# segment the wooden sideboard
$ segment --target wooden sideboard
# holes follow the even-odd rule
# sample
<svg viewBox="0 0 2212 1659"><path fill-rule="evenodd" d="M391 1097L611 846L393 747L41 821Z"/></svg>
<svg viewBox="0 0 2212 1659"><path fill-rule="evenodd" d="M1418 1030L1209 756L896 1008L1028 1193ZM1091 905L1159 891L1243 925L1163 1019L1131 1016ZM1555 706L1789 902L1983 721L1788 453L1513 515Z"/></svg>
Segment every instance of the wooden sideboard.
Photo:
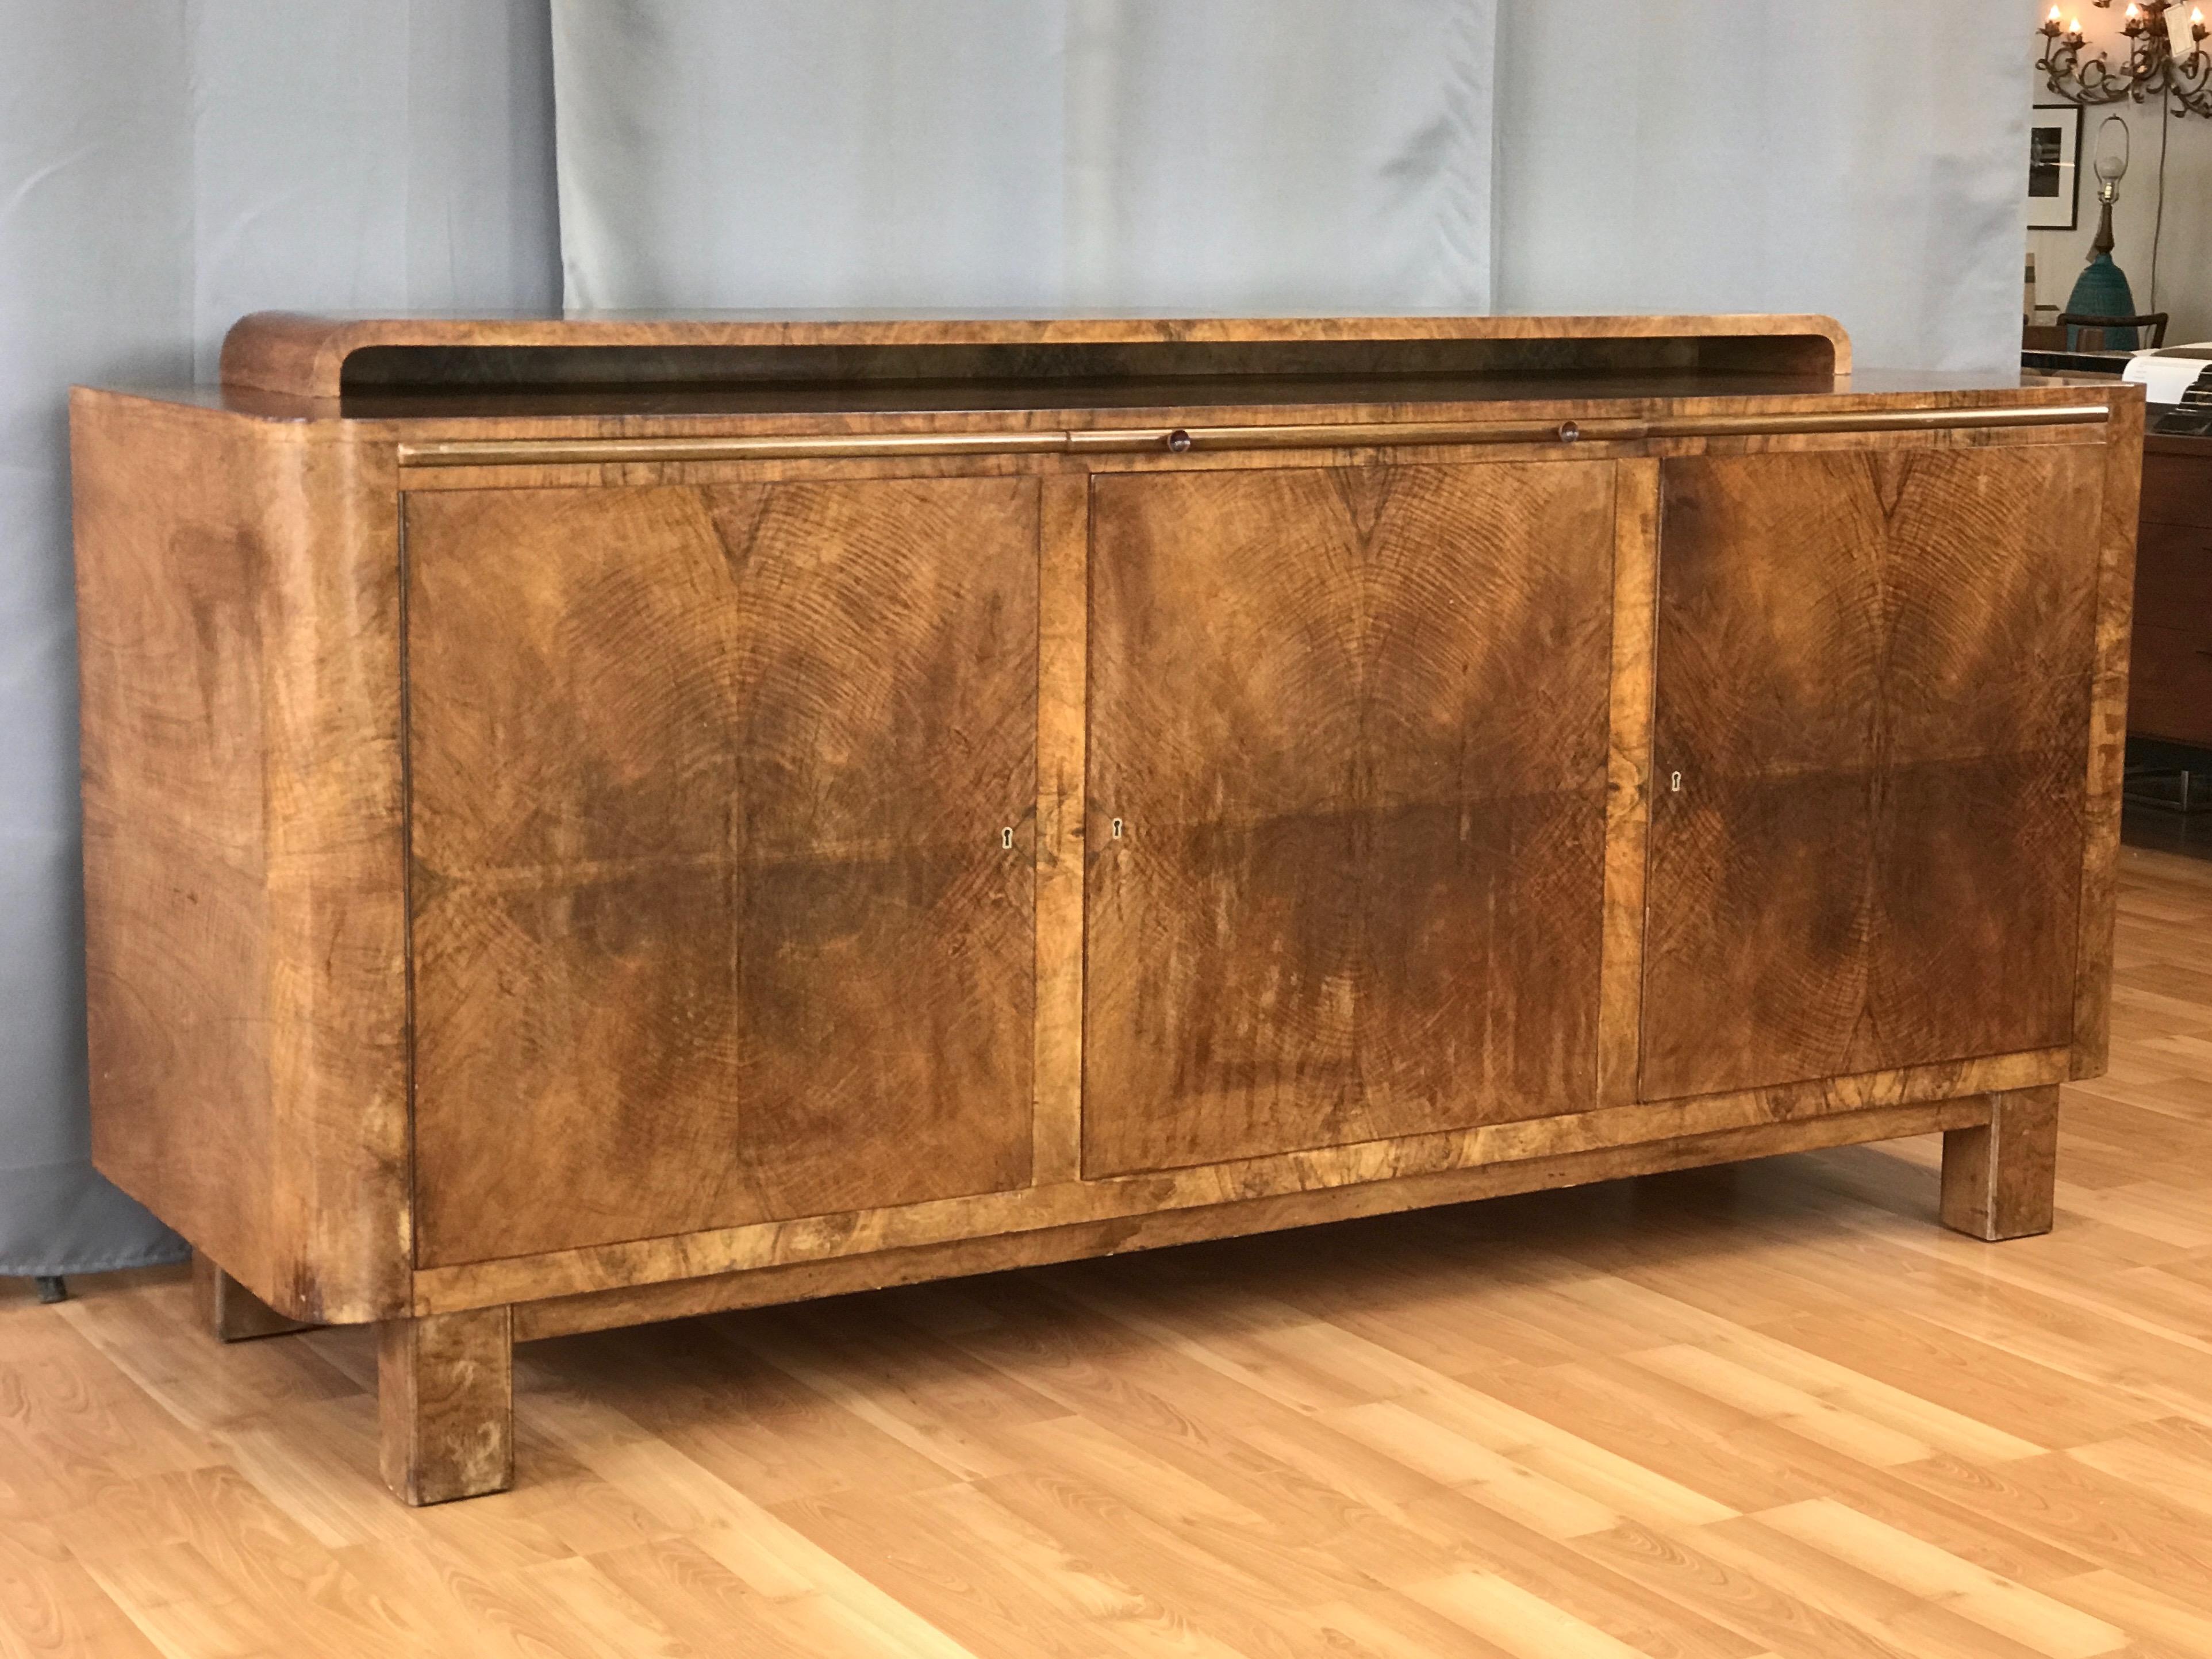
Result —
<svg viewBox="0 0 2212 1659"><path fill-rule="evenodd" d="M2129 731L2135 735L2212 750L2212 439L2154 434L2147 439L2142 495L2138 580L2141 604L2131 655Z"/></svg>
<svg viewBox="0 0 2212 1659"><path fill-rule="evenodd" d="M194 1243L210 1322L229 1336L316 1322L379 1322L386 1478L416 1503L499 1489L511 1480L511 1343L532 1337L1941 1129L1943 1221L1992 1240L2050 1225L2058 1084L2103 1067L2142 407L2137 391L1851 375L1843 331L1820 318L951 320L915 317L418 320L257 316L232 331L221 387L163 394L79 390L73 400L93 1104L98 1166Z"/></svg>

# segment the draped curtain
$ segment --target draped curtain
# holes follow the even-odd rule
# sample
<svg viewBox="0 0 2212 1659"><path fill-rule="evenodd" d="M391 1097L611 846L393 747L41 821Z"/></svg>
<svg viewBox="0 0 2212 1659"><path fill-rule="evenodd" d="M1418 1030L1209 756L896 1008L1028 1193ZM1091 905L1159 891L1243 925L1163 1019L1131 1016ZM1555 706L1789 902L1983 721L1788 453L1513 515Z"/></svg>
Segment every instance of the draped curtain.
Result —
<svg viewBox="0 0 2212 1659"><path fill-rule="evenodd" d="M258 307L380 310L744 307L1249 312L1825 310L1853 330L1863 362L1999 370L2016 361L2020 179L2032 21L2027 0L1957 8L1887 0L0 0L0 1273L64 1273L163 1259L179 1244L88 1165L64 388L211 377L222 330Z"/></svg>
<svg viewBox="0 0 2212 1659"><path fill-rule="evenodd" d="M222 334L240 313L265 307L424 309L557 305L550 38L544 0L362 0L311 4L271 0L0 0L0 1274L79 1272L175 1258L180 1243L88 1165L77 808L76 687L65 404L70 383L173 383L213 377Z"/></svg>
<svg viewBox="0 0 2212 1659"><path fill-rule="evenodd" d="M688 307L1025 307L1060 313L1142 307L1190 312L1488 310L1495 0L878 0L824 7L810 0L554 0L559 164L567 300L576 309Z"/></svg>
<svg viewBox="0 0 2212 1659"><path fill-rule="evenodd" d="M1979 0L1973 5L1929 5L1925 0L1578 0L1576 4L1502 7L1498 45L1498 301L1504 312L1819 312L1838 317L1852 335L1858 365L2018 373L2025 161L2036 0Z"/></svg>

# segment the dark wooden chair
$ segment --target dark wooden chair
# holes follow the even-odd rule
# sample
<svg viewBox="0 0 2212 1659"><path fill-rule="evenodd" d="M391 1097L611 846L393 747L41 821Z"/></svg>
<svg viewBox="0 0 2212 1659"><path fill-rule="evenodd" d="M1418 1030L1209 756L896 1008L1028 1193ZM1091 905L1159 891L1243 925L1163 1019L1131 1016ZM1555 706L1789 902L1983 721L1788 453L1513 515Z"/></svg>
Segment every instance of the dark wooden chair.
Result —
<svg viewBox="0 0 2212 1659"><path fill-rule="evenodd" d="M2106 331L2133 327L2148 336L2144 343L2154 349L2163 345L2169 313L2159 313L2130 317L2105 317L2063 313L2057 319L2058 325L2067 330L2067 349L2098 350L2105 349L2103 343ZM2076 331L2095 330L2099 337L2096 344L2078 343Z"/></svg>

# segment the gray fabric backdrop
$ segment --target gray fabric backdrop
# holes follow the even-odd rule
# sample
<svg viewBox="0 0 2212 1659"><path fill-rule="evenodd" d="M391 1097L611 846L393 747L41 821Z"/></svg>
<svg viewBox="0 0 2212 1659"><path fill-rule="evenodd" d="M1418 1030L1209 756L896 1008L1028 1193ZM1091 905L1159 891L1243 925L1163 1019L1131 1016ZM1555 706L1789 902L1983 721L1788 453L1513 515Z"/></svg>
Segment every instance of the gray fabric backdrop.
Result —
<svg viewBox="0 0 2212 1659"><path fill-rule="evenodd" d="M91 1173L85 1157L73 658L64 417L65 386L210 377L223 328L257 307L498 309L558 302L585 307L762 306L1402 311L1829 310L1852 329L1863 362L2000 369L2016 361L2020 167L2028 88L2032 0L1934 8L1919 0L0 0L0 1273L75 1271L161 1258L177 1243Z"/></svg>
<svg viewBox="0 0 2212 1659"><path fill-rule="evenodd" d="M259 307L503 307L558 303L546 0L0 0L0 1273L64 1273L173 1258L179 1243L89 1170L85 1115L73 612L67 498L65 390L71 382L128 383L211 378L222 332L240 313Z"/></svg>
<svg viewBox="0 0 2212 1659"><path fill-rule="evenodd" d="M825 6L811 0L555 0L558 155L568 304L590 309L671 307L1165 307L1194 312L1488 310L1495 0L872 0Z"/></svg>
<svg viewBox="0 0 2212 1659"><path fill-rule="evenodd" d="M1931 7L1923 0L1579 0L1569 6L1477 0L554 0L563 264L570 306L1154 306L1198 310L1824 311L1845 322L1863 364L2001 370L2017 363L2021 171L2037 10L2033 0Z"/></svg>
<svg viewBox="0 0 2212 1659"><path fill-rule="evenodd" d="M1929 5L1925 0L1581 0L1571 6L1507 3L1499 13L1496 295L1501 312L1808 311L1836 315L1851 333L1859 365L2018 372L2024 173L2037 8L2033 0Z"/></svg>

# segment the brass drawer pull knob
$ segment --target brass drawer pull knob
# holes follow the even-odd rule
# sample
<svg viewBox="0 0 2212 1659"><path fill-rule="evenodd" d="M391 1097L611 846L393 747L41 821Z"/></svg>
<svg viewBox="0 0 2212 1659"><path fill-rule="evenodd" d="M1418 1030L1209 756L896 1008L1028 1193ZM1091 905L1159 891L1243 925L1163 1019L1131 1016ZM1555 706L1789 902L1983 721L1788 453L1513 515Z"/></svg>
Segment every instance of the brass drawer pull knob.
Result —
<svg viewBox="0 0 2212 1659"><path fill-rule="evenodd" d="M1560 422L1558 430L1559 440L1564 443L1572 443L1577 441L1582 434L1578 422L1571 419Z"/></svg>
<svg viewBox="0 0 2212 1659"><path fill-rule="evenodd" d="M1180 428L1169 432L1164 441L1167 448L1173 453L1181 453L1189 451L1192 447L1193 441L1188 432Z"/></svg>

